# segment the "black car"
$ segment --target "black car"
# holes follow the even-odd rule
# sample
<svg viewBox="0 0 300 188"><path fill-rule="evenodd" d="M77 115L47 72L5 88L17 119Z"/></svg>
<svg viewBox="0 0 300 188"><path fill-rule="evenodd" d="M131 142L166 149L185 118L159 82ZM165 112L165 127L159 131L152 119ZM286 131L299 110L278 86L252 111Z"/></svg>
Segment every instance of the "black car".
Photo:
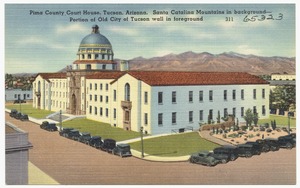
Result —
<svg viewBox="0 0 300 188"><path fill-rule="evenodd" d="M116 146L116 141L112 139L106 139L102 142L104 143L100 146L100 149L104 151L111 152Z"/></svg>
<svg viewBox="0 0 300 188"><path fill-rule="evenodd" d="M229 161L233 161L237 159L238 158L238 154L235 146L232 146L226 145L224 146L215 148L213 151L214 155L213 156L217 159L221 160L222 163L227 163Z"/></svg>
<svg viewBox="0 0 300 188"><path fill-rule="evenodd" d="M16 109L12 109L9 115L10 115L10 117L16 118L15 117L18 112Z"/></svg>
<svg viewBox="0 0 300 188"><path fill-rule="evenodd" d="M281 148L280 147L278 143L278 140L277 139L267 138L260 141L267 143L265 144L269 145L270 151L277 151Z"/></svg>
<svg viewBox="0 0 300 188"><path fill-rule="evenodd" d="M245 144L242 144L238 145L236 150L239 157L245 157L249 158L253 156L253 154L254 156L256 152L254 148L253 149L253 145Z"/></svg>
<svg viewBox="0 0 300 188"><path fill-rule="evenodd" d="M21 121L25 121L29 120L29 118L27 114L22 114L20 118Z"/></svg>
<svg viewBox="0 0 300 188"><path fill-rule="evenodd" d="M121 157L125 157L132 156L130 148L130 145L128 144L117 144L115 148L112 150L112 154L117 155L119 155Z"/></svg>
<svg viewBox="0 0 300 188"><path fill-rule="evenodd" d="M278 143L281 148L293 149L291 148L296 147L296 142L294 138L292 136L288 135L286 136L282 136L278 138Z"/></svg>
<svg viewBox="0 0 300 188"><path fill-rule="evenodd" d="M66 134L72 130L75 130L72 128L63 128L59 133L60 136L62 136L66 137Z"/></svg>
<svg viewBox="0 0 300 188"><path fill-rule="evenodd" d="M41 129L45 129L45 127L50 123L47 121L43 121L41 125L40 126Z"/></svg>
<svg viewBox="0 0 300 188"><path fill-rule="evenodd" d="M83 143L88 144L88 143L91 138L91 134L89 133L84 133L86 132L82 133L79 133L82 135L78 137L78 141Z"/></svg>
<svg viewBox="0 0 300 188"><path fill-rule="evenodd" d="M263 150L263 145L256 142L249 142L251 141L244 143L247 145L252 145L254 150L254 154L256 155L260 155Z"/></svg>
<svg viewBox="0 0 300 188"><path fill-rule="evenodd" d="M54 123L48 123L45 127L44 129L48 131L52 131L50 132L57 131L58 130L56 124Z"/></svg>
<svg viewBox="0 0 300 188"><path fill-rule="evenodd" d="M13 118L20 119L23 114L21 112L17 112L15 116L13 116L15 117Z"/></svg>
<svg viewBox="0 0 300 188"><path fill-rule="evenodd" d="M268 145L264 139L259 139L255 141L257 142L255 143L259 143L257 144L261 145L261 151L264 152L269 152L270 150L270 148L269 143Z"/></svg>
<svg viewBox="0 0 300 188"><path fill-rule="evenodd" d="M89 145L95 147L96 148L100 148L100 147L103 143L100 136L92 136L90 140L88 142Z"/></svg>
<svg viewBox="0 0 300 188"><path fill-rule="evenodd" d="M189 159L189 162L199 164L210 166L215 166L219 163L221 162L221 161L213 157L213 153L212 153L208 151L200 151L200 152L192 154Z"/></svg>
<svg viewBox="0 0 300 188"><path fill-rule="evenodd" d="M67 138L75 140L79 140L77 139L81 136L79 131L77 130L71 130L71 131L65 134Z"/></svg>

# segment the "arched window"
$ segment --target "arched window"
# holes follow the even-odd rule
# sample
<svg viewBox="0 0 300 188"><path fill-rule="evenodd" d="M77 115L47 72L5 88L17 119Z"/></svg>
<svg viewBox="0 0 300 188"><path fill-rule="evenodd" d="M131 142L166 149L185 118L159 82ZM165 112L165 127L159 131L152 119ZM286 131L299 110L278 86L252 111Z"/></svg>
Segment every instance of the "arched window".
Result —
<svg viewBox="0 0 300 188"><path fill-rule="evenodd" d="M127 82L125 85L125 101L130 101L130 86Z"/></svg>

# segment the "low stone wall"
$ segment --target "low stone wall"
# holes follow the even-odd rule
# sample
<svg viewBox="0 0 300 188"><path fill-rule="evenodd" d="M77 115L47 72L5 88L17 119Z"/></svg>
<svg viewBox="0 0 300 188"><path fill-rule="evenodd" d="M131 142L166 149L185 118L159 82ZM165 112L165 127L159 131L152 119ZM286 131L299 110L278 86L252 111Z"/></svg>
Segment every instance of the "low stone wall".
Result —
<svg viewBox="0 0 300 188"><path fill-rule="evenodd" d="M203 125L200 127L200 131L207 130L218 129L222 128L221 129L229 128L233 126L234 126L234 124L235 122L233 117L229 116L228 119L228 121L220 123L214 124L207 124Z"/></svg>

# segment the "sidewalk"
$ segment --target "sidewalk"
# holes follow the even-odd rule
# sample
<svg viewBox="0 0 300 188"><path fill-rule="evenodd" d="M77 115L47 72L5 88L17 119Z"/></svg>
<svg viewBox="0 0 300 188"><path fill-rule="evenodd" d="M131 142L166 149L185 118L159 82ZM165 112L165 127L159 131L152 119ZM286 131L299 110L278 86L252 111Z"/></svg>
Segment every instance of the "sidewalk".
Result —
<svg viewBox="0 0 300 188"><path fill-rule="evenodd" d="M28 185L58 185L60 184L51 177L37 167L29 161L28 162Z"/></svg>

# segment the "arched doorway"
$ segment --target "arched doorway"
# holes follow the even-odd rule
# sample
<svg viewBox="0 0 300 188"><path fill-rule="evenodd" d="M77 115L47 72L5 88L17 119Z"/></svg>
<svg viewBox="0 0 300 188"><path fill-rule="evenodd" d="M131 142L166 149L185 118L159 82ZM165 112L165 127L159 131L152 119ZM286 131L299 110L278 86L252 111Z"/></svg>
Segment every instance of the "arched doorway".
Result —
<svg viewBox="0 0 300 188"><path fill-rule="evenodd" d="M71 101L71 114L72 114L76 115L76 98L75 94L72 94Z"/></svg>

